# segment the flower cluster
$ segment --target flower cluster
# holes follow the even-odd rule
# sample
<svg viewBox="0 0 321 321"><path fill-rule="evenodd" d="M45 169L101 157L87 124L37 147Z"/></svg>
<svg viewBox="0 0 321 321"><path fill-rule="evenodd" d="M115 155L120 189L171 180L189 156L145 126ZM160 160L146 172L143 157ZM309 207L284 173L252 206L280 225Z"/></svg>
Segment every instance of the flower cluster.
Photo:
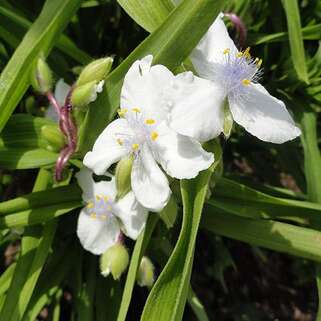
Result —
<svg viewBox="0 0 321 321"><path fill-rule="evenodd" d="M92 150L86 154L83 161L84 165L98 175L105 175L111 165L125 159L132 159L130 177L131 191L122 198L117 200L114 179L109 182L94 183L89 170L83 170L77 176L80 184L84 191L83 196L88 205L81 211L78 227L78 234L85 248L96 254L100 254L116 243L121 229L128 236L135 240L146 222L147 211L160 212L168 203L171 193L168 178L189 179L196 177L198 173L210 167L214 160L214 155L204 150L201 143L217 137L223 130L227 107L234 121L263 141L281 143L296 138L300 133L283 102L270 95L258 82L262 74L261 66L262 60L251 56L249 48L243 51L239 51L229 36L220 14L203 38L191 54L191 60L199 76L195 76L192 72L185 72L175 75L163 65L152 65L153 56L149 55L135 62L127 72L121 91L119 117L108 125L96 140Z"/></svg>

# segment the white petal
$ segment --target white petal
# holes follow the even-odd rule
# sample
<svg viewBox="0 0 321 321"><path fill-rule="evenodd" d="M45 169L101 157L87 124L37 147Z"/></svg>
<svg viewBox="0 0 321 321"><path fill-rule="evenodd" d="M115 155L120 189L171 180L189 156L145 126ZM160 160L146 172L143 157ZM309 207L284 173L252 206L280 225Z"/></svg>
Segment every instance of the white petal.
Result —
<svg viewBox="0 0 321 321"><path fill-rule="evenodd" d="M212 63L214 62L218 63L224 59L223 51L228 48L233 54L238 52L238 51L233 41L230 37L228 33L227 29L222 19L224 15L221 12L196 47L192 52L191 57L192 62L195 69L200 76L209 79L213 79L213 72Z"/></svg>
<svg viewBox="0 0 321 321"><path fill-rule="evenodd" d="M92 151L87 153L84 158L83 163L97 174L100 175L104 174L107 169L114 163L118 161L127 154L127 149L123 146L122 146L117 142L117 138L121 137L121 135L131 135L133 134L127 123L126 119L117 119L109 124L101 134L100 134L95 143Z"/></svg>
<svg viewBox="0 0 321 321"><path fill-rule="evenodd" d="M229 99L230 109L234 120L240 125L253 135L264 141L280 144L298 137L301 133L300 129L296 127L293 120L282 101L272 96L266 91L264 87L258 84L249 84L246 98L235 101L233 99Z"/></svg>
<svg viewBox="0 0 321 321"><path fill-rule="evenodd" d="M116 218L112 217L106 220L92 218L87 214L85 209L82 209L79 216L78 221L77 234L82 245L85 249L95 254L103 254L106 250L117 242L120 231L119 223L118 223Z"/></svg>
<svg viewBox="0 0 321 321"><path fill-rule="evenodd" d="M54 92L55 97L60 105L63 106L65 102L66 97L71 87L66 83L64 81L62 78L58 80L55 87L55 94Z"/></svg>
<svg viewBox="0 0 321 321"><path fill-rule="evenodd" d="M164 169L170 176L180 179L189 179L197 176L199 172L210 167L214 160L213 154L205 151L199 142L188 137L178 134L167 126L164 121L156 130L158 134L158 138L154 141L155 147L154 153L157 155L157 159Z"/></svg>
<svg viewBox="0 0 321 321"><path fill-rule="evenodd" d="M150 150L148 146L144 145L141 150L139 156L134 159L133 166L131 176L131 181L132 189L134 193L137 200L146 208L151 211L157 212L163 209L166 205L169 199L171 192L169 186L168 181L165 175L161 170L156 163Z"/></svg>
<svg viewBox="0 0 321 321"><path fill-rule="evenodd" d="M117 202L116 206L116 210L115 214L118 216L122 223L122 229L127 236L134 240L136 240L139 235L144 228L147 218L148 211L138 203L133 192L130 192Z"/></svg>
<svg viewBox="0 0 321 321"><path fill-rule="evenodd" d="M169 86L166 94L169 100L172 104L172 108L169 117L170 127L179 133L196 139L202 142L207 141L219 135L223 130L224 119L223 104L225 98L225 94L221 87L216 85L211 81L194 76L191 72L186 72L176 76L173 86Z"/></svg>
<svg viewBox="0 0 321 321"><path fill-rule="evenodd" d="M160 121L166 117L166 110L165 112L162 107L164 87L175 77L172 72L162 65L151 66L151 56L148 56L141 60L136 61L130 68L126 74L121 92L121 103L120 101L121 108L127 109L138 108L144 113L144 117L154 119Z"/></svg>

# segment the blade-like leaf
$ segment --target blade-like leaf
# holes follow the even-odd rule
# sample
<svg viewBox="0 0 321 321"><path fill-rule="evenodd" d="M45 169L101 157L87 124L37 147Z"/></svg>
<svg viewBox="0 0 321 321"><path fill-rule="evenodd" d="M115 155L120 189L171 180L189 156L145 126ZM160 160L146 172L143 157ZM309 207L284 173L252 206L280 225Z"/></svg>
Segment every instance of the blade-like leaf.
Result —
<svg viewBox="0 0 321 321"><path fill-rule="evenodd" d="M152 32L160 26L167 17L170 12L174 7L174 6L171 0L117 0L117 1L128 14L138 24L142 27L149 32Z"/></svg>
<svg viewBox="0 0 321 321"><path fill-rule="evenodd" d="M41 13L27 33L0 76L1 89L0 94L0 130L1 132L17 104L25 92L29 85L30 73L33 62L37 59L40 53L47 55L64 28L81 4L81 0L47 0Z"/></svg>
<svg viewBox="0 0 321 321"><path fill-rule="evenodd" d="M293 64L299 79L307 83L309 82L308 77L303 40L301 29L300 13L297 0L282 0L283 5L285 10L287 21L288 26L289 40L291 52L291 56Z"/></svg>

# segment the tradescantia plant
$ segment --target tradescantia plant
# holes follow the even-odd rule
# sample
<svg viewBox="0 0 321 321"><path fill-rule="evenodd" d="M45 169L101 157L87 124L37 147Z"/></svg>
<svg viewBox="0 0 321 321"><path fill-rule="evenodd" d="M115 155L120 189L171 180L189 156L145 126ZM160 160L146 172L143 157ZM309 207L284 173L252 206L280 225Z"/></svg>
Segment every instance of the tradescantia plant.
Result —
<svg viewBox="0 0 321 321"><path fill-rule="evenodd" d="M320 103L321 65L319 41L321 37L320 5L318 1L281 1L139 0L97 1L57 0L22 2L11 0L0 3L0 67L0 184L0 243L2 254L0 284L0 320L12 321L55 320L114 320L169 321L192 320L272 320L266 309L258 309L245 288L254 286L245 276L243 287L229 268L234 267L243 278L244 266L250 266L250 274L258 268L281 266L281 270L299 282L289 285L307 291L304 307L315 320L321 320L321 302L308 293L321 291L321 182L321 159L318 144L318 116ZM307 320L293 316L275 308L272 319ZM284 279L269 270L282 293ZM283 299L288 311L296 304Z"/></svg>

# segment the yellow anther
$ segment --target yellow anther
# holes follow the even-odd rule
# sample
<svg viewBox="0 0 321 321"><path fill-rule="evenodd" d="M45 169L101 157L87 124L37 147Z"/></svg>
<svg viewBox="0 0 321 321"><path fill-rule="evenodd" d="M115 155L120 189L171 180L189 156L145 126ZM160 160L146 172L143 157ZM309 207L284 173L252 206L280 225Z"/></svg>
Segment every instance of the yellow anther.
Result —
<svg viewBox="0 0 321 321"><path fill-rule="evenodd" d="M133 146L132 147L134 151L137 151L139 147L139 144L135 143L131 145Z"/></svg>
<svg viewBox="0 0 321 321"><path fill-rule="evenodd" d="M96 219L97 217L96 213L94 212L93 213L92 212L90 216L92 219Z"/></svg>
<svg viewBox="0 0 321 321"><path fill-rule="evenodd" d="M258 67L260 67L262 64L262 59L260 59L256 58L255 61Z"/></svg>
<svg viewBox="0 0 321 321"><path fill-rule="evenodd" d="M124 117L127 112L128 112L128 109L119 109L118 112L119 117Z"/></svg>
<svg viewBox="0 0 321 321"><path fill-rule="evenodd" d="M122 146L123 144L123 140L119 138L118 137L117 142L118 144Z"/></svg>
<svg viewBox="0 0 321 321"><path fill-rule="evenodd" d="M245 51L243 53L244 57L249 58L251 58L250 51L250 47L247 47Z"/></svg>
<svg viewBox="0 0 321 321"><path fill-rule="evenodd" d="M99 201L101 200L101 197L98 195L96 195L96 200Z"/></svg>
<svg viewBox="0 0 321 321"><path fill-rule="evenodd" d="M223 54L229 54L230 52L230 48L227 48L223 50Z"/></svg>
<svg viewBox="0 0 321 321"><path fill-rule="evenodd" d="M151 138L154 142L158 137L158 133L154 131L151 133Z"/></svg>
<svg viewBox="0 0 321 321"><path fill-rule="evenodd" d="M94 207L94 204L91 202L89 202L86 207L89 209Z"/></svg>
<svg viewBox="0 0 321 321"><path fill-rule="evenodd" d="M151 125L155 123L155 120L153 119L146 119L145 122L145 124Z"/></svg>
<svg viewBox="0 0 321 321"><path fill-rule="evenodd" d="M103 197L103 198L106 203L108 201L108 197L106 196Z"/></svg>
<svg viewBox="0 0 321 321"><path fill-rule="evenodd" d="M105 215L101 215L101 217L103 220L107 220L107 216Z"/></svg>
<svg viewBox="0 0 321 321"><path fill-rule="evenodd" d="M140 113L142 111L138 108L132 108L132 111L138 113Z"/></svg>
<svg viewBox="0 0 321 321"><path fill-rule="evenodd" d="M248 86L251 82L251 81L247 79L243 79L242 82L243 85Z"/></svg>
<svg viewBox="0 0 321 321"><path fill-rule="evenodd" d="M237 58L241 58L243 56L243 52L238 52L236 55Z"/></svg>

